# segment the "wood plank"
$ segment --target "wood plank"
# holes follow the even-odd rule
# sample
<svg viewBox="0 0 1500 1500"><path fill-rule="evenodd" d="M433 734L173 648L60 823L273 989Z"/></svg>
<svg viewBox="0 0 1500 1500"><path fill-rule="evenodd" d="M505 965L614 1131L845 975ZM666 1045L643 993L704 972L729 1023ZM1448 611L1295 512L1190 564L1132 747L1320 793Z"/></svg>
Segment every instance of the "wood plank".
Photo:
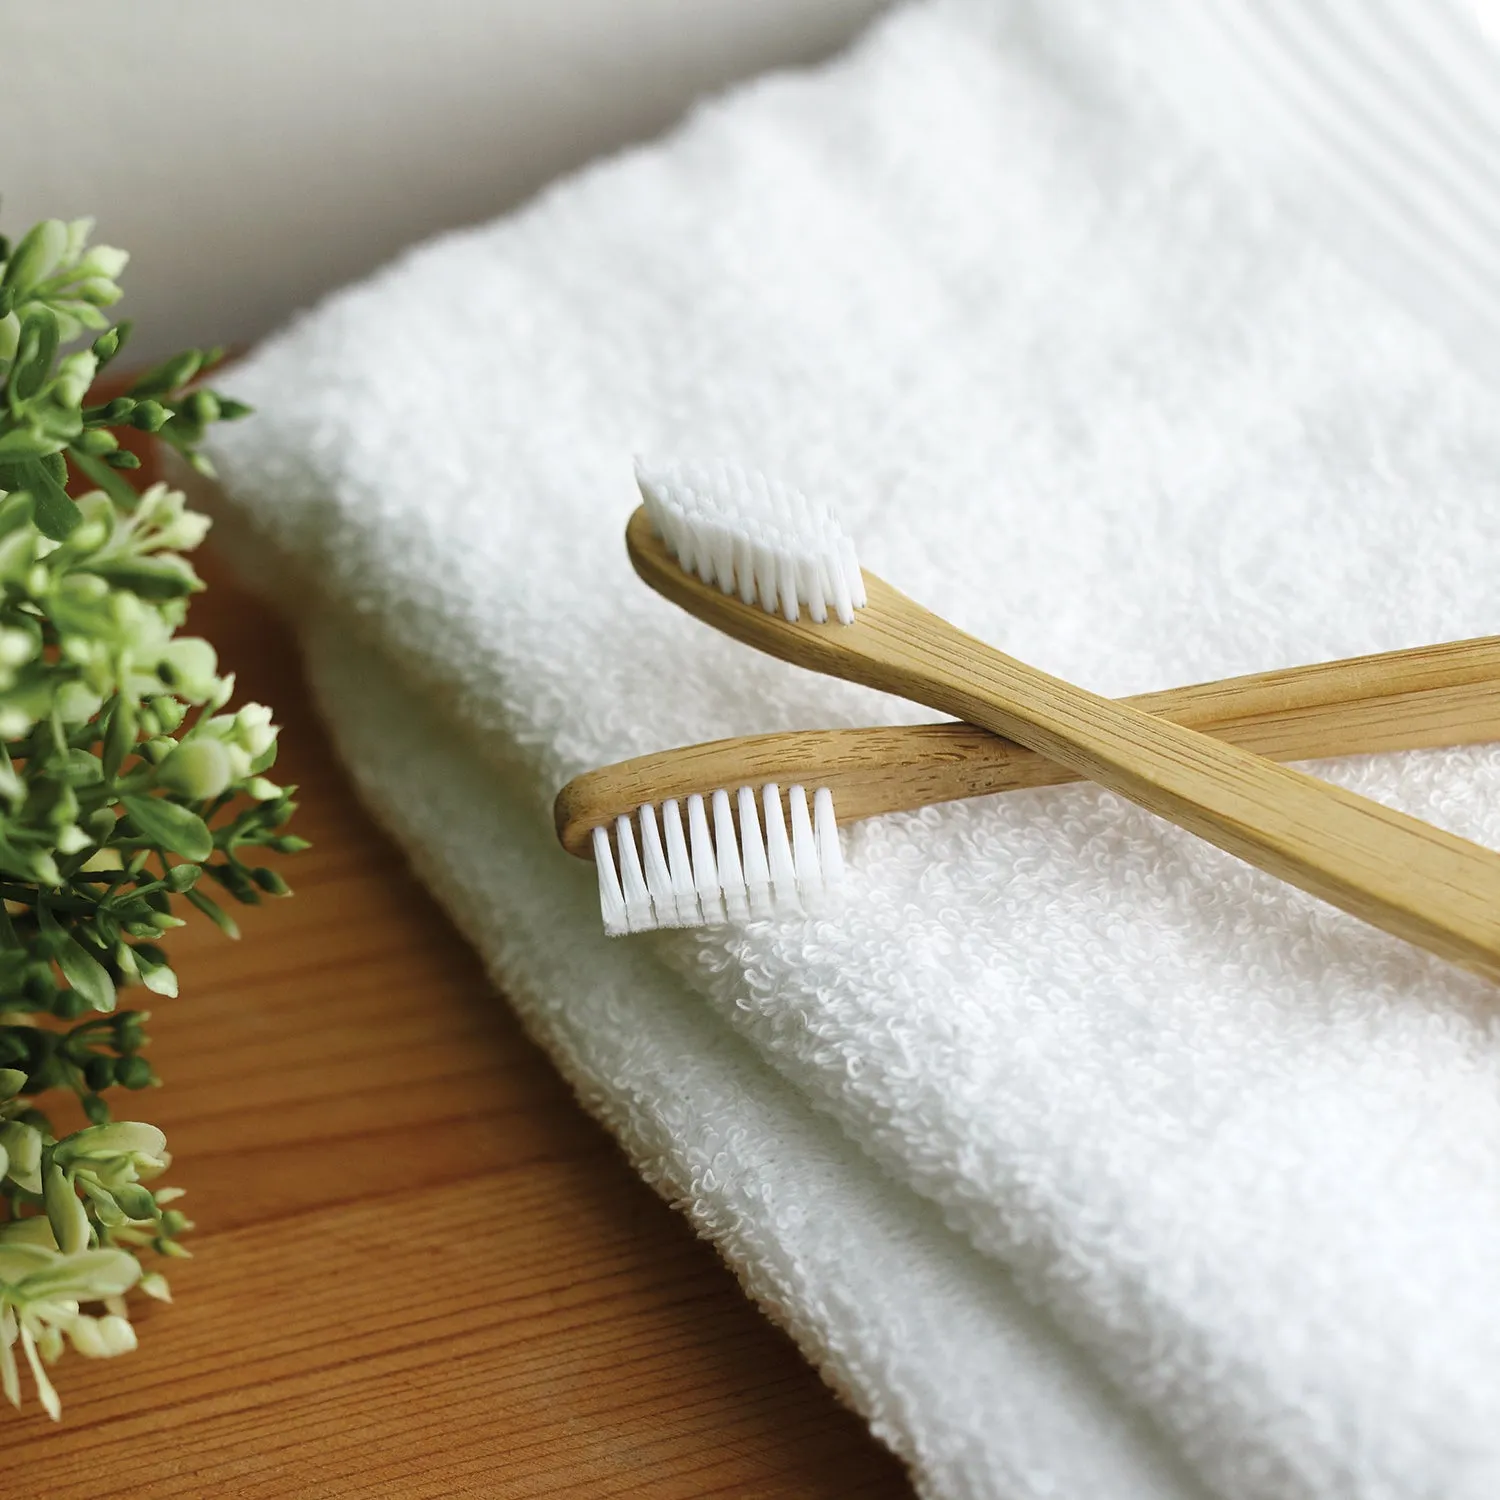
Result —
<svg viewBox="0 0 1500 1500"><path fill-rule="evenodd" d="M245 941L231 944L204 921L174 935L183 998L152 1001L153 1058L166 1086L142 1099L141 1113L165 1127L176 1158L169 1180L188 1189L195 1259L174 1270L175 1305L142 1309L140 1351L110 1364L66 1356L56 1369L65 1419L55 1428L32 1399L23 1413L4 1412L8 1493L58 1500L112 1493L159 1497L532 1497L574 1495L888 1497L911 1493L901 1470L745 1298L711 1249L634 1176L609 1137L589 1120L487 982L478 963L355 803L314 716L289 638L208 559L209 592L194 605L193 628L214 640L245 696L272 702L284 727L278 777L302 786L298 827L317 847L284 867L299 894L244 914Z"/></svg>

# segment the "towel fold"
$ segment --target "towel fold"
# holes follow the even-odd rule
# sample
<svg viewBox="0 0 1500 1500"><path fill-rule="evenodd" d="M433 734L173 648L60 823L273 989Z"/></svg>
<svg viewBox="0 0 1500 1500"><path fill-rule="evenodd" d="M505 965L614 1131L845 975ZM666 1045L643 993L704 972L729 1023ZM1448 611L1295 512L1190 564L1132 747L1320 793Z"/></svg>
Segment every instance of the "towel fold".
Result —
<svg viewBox="0 0 1500 1500"><path fill-rule="evenodd" d="M370 801L511 990L533 1029L650 1177L679 1202L934 1496L1490 1497L1500 1488L1500 1326L1500 1013L1494 988L1371 930L1094 788L1056 788L864 823L845 837L852 895L840 917L607 942L597 935L591 873L549 844L545 809L560 782L599 763L680 742L787 727L924 718L922 711L764 659L686 618L636 583L622 554L632 455L724 455L773 471L837 502L867 564L965 629L1108 694L1484 632L1500 546L1500 438L1479 275L1436 290L1410 269L1435 250L1365 255L1408 181L1486 183L1479 169L1391 178L1332 232L1275 150L1242 150L1260 106L1170 0L1120 9L1090 0L945 0L899 11L830 69L760 82L703 111L666 142L590 169L510 219L427 246L307 317L236 372L260 417L215 444L234 518L255 534L259 577L301 619L329 722ZM1483 842L1500 846L1500 752L1481 748L1345 762L1327 775ZM1411 36L1466 24L1455 0L1418 8L1235 3L1214 7L1226 27L1294 28L1312 13L1359 63L1393 15ZM1500 248L1500 216L1482 192L1438 219ZM1374 97L1415 98L1394 63L1359 73ZM1405 54L1424 78L1453 54L1435 46ZM1500 60L1472 51L1463 78L1500 77Z"/></svg>
<svg viewBox="0 0 1500 1500"><path fill-rule="evenodd" d="M621 944L602 936L593 887L557 854L550 824L539 808L498 795L494 767L454 740L450 721L392 680L385 663L335 618L302 622L311 681L359 790L493 969L522 1018L652 1184L716 1242L751 1294L794 1336L828 1381L913 1470L923 1494L947 1497L1074 1495L1126 1500L1207 1500L1180 1460L1015 1286L1013 1278L944 1225L939 1210L894 1182L713 1015L647 944Z"/></svg>

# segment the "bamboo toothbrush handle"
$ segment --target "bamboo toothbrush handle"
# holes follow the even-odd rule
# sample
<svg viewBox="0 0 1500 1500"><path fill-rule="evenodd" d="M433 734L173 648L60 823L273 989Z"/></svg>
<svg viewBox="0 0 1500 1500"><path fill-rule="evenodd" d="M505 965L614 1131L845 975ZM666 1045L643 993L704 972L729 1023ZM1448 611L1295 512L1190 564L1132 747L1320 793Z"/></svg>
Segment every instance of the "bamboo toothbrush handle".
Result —
<svg viewBox="0 0 1500 1500"><path fill-rule="evenodd" d="M1500 855L1435 827L1201 733L1077 689L976 642L914 604L886 591L868 636L863 619L847 633L865 635L872 671L863 680L902 693L1021 742L1208 840L1371 923L1491 978L1500 980Z"/></svg>
<svg viewBox="0 0 1500 1500"><path fill-rule="evenodd" d="M1076 782L1078 774L1000 736L960 721L935 724L794 731L723 740L657 752L578 776L560 791L554 809L559 839L570 854L591 858L591 831L646 803L768 782L828 787L840 824L963 798ZM1123 700L1136 708L1185 724L1275 759L1293 760L1500 740L1500 638L1485 638L1294 668L1153 693Z"/></svg>
<svg viewBox="0 0 1500 1500"><path fill-rule="evenodd" d="M653 535L643 511L637 511L626 534L632 561L646 582L702 619L786 660L911 699L1011 738L1356 916L1488 977L1500 980L1500 856L1446 832L1204 734L1083 691L1002 654L954 628L868 573L864 576L869 599L852 626L786 621L711 588L682 570Z"/></svg>

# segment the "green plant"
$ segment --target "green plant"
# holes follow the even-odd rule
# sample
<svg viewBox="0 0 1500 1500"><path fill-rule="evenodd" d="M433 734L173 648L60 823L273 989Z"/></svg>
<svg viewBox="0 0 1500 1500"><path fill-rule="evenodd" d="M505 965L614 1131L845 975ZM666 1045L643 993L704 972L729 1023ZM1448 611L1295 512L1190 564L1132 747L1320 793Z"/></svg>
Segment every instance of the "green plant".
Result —
<svg viewBox="0 0 1500 1500"><path fill-rule="evenodd" d="M234 688L206 640L178 635L200 581L183 554L201 542L209 523L162 483L137 494L120 472L139 466L116 434L125 427L153 433L206 472L198 445L208 424L245 415L248 409L195 382L220 354L192 349L148 371L114 399L89 405L96 374L123 348L130 325L111 326L103 310L118 300L125 253L87 243L90 221L40 223L12 247L0 238L0 934L0 1389L19 1405L21 1355L53 1417L60 1407L46 1370L68 1342L84 1356L112 1356L136 1345L123 1297L132 1287L165 1298L167 1282L140 1257L185 1255L178 1236L189 1227L170 1188L151 1186L170 1162L161 1130L140 1121L112 1121L108 1095L158 1082L144 1056L146 1011L117 1008L117 992L132 986L175 997L178 984L160 940L182 922L173 905L188 902L236 937L234 921L202 888L205 876L241 903L288 891L280 875L259 863L262 849L293 852L306 844L285 832L294 791L269 781L278 732L261 704L224 712ZM89 1124L59 1137L41 1106L43 1095L72 1093ZM63 352L84 333L95 335L90 348ZM97 486L73 500L69 487Z"/></svg>

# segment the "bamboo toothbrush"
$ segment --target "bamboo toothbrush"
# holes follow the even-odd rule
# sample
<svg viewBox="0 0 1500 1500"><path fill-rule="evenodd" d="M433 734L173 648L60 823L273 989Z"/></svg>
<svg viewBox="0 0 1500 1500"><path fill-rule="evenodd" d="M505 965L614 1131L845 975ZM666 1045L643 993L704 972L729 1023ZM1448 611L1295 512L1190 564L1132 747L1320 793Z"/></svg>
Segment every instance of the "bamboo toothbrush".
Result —
<svg viewBox="0 0 1500 1500"><path fill-rule="evenodd" d="M718 921L734 910L803 910L838 879L838 845L825 823L842 823L951 800L1076 781L1076 774L1010 741L965 723L924 725L785 732L699 744L646 755L574 777L559 793L553 808L559 839L568 853L598 861L602 914L611 934ZM1500 740L1500 638L1482 638L1269 672L1134 697L1127 704L1277 759L1307 759ZM765 844L793 846L774 832L778 820L802 827L808 787L814 790L812 861L795 865L773 886ZM683 836L675 880L664 844L653 890L640 851L662 844L661 829L683 819L696 837Z"/></svg>
<svg viewBox="0 0 1500 1500"><path fill-rule="evenodd" d="M1009 738L1389 932L1493 979L1500 978L1500 854L1218 739L1072 686L984 645L859 568L854 547L830 508L750 471L718 465L637 471L645 504L629 521L626 546L639 576L665 597L735 638L793 663L908 698Z"/></svg>

